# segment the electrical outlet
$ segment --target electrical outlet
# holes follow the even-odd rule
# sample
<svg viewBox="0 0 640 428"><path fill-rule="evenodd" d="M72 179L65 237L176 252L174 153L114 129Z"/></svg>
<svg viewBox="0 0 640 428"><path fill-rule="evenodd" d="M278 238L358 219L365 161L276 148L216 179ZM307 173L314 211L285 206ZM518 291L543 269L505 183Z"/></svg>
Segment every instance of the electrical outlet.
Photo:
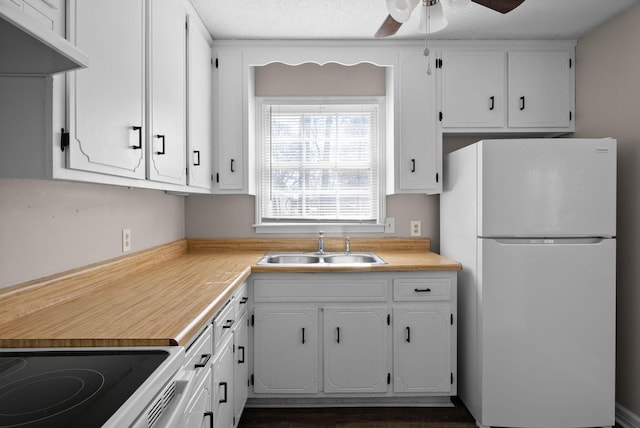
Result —
<svg viewBox="0 0 640 428"><path fill-rule="evenodd" d="M385 217L385 226L384 233L388 234L392 234L395 233L395 218L391 217L387 217L386 219Z"/></svg>
<svg viewBox="0 0 640 428"><path fill-rule="evenodd" d="M417 237L421 236L421 221L416 220L412 220L411 223L410 228L411 226L410 235L413 237Z"/></svg>
<svg viewBox="0 0 640 428"><path fill-rule="evenodd" d="M122 229L122 252L127 252L131 251L131 229Z"/></svg>

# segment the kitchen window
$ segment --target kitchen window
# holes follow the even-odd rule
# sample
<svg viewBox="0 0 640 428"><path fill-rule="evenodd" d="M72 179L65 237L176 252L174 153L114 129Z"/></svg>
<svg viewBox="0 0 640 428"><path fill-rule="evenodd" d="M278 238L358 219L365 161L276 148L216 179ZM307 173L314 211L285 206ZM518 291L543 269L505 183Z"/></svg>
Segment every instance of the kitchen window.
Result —
<svg viewBox="0 0 640 428"><path fill-rule="evenodd" d="M378 231L383 225L384 208L383 151L384 97L365 97L315 98L309 97L287 98L257 98L258 185L257 200L257 231L262 233L287 231L296 232L319 230L342 232L349 231Z"/></svg>

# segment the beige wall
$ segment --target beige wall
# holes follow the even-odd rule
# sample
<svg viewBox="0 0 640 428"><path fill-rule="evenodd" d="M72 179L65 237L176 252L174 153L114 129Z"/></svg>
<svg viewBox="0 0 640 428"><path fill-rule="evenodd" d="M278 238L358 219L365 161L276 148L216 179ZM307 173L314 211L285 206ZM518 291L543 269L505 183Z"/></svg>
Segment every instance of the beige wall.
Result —
<svg viewBox="0 0 640 428"><path fill-rule="evenodd" d="M184 197L168 196L165 192L89 184L33 180L18 180L0 179L0 288L38 278L122 255L121 232L124 227L132 230L132 252L184 238Z"/></svg>
<svg viewBox="0 0 640 428"><path fill-rule="evenodd" d="M618 196L617 237L617 354L616 401L636 414L640 416L640 309L640 198L640 54L637 48L640 44L640 4L635 6L579 40L576 53L577 106L576 113L577 137L615 137L618 141Z"/></svg>
<svg viewBox="0 0 640 428"><path fill-rule="evenodd" d="M190 195L186 201L186 236L190 238L203 237L257 237L261 238L279 236L270 234L256 234L253 225L255 221L255 200L254 196L232 195ZM416 195L394 195L387 197L387 217L394 217L396 221L395 234L349 234L353 237L361 236L374 237L408 237L410 233L410 220L422 220L422 236L432 238L432 247L435 251L439 249L439 200L438 196ZM335 235L327 234L327 236L339 236Z"/></svg>

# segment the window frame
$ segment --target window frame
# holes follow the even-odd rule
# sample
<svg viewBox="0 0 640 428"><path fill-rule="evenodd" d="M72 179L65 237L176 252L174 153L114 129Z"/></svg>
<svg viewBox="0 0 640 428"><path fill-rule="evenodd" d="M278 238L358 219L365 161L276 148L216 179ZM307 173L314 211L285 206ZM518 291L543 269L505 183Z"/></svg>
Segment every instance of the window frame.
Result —
<svg viewBox="0 0 640 428"><path fill-rule="evenodd" d="M257 233L313 233L321 231L332 233L377 233L384 232L384 221L386 213L386 97L380 96L266 96L255 98L256 174L255 221L254 227ZM306 221L302 220L290 221L273 221L263 222L261 217L262 193L262 176L261 172L263 156L262 143L262 121L263 117L262 109L265 104L310 105L337 104L378 104L378 157L379 161L378 180L379 203L378 218L373 222L367 222L347 221L343 222L333 221Z"/></svg>

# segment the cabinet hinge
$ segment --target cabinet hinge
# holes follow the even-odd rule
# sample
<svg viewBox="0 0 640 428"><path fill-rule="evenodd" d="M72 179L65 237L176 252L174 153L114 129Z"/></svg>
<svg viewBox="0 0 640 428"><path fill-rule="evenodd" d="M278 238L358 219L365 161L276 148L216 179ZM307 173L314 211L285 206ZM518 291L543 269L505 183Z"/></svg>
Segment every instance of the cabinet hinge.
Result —
<svg viewBox="0 0 640 428"><path fill-rule="evenodd" d="M439 115L439 121L442 121L443 119L443 114L440 110Z"/></svg>
<svg viewBox="0 0 640 428"><path fill-rule="evenodd" d="M435 178L437 184L439 181L439 173L436 173L436 177Z"/></svg>
<svg viewBox="0 0 640 428"><path fill-rule="evenodd" d="M219 66L219 62L217 57L215 60L215 67L218 68Z"/></svg>
<svg viewBox="0 0 640 428"><path fill-rule="evenodd" d="M569 61L569 67L571 70L572 66L572 58L570 58Z"/></svg>
<svg viewBox="0 0 640 428"><path fill-rule="evenodd" d="M450 376L450 383L452 384L454 383L453 374L451 371Z"/></svg>
<svg viewBox="0 0 640 428"><path fill-rule="evenodd" d="M450 322L452 326L454 323L454 319L453 314L450 314Z"/></svg>
<svg viewBox="0 0 640 428"><path fill-rule="evenodd" d="M572 111L570 111L569 114L569 120L572 121Z"/></svg>
<svg viewBox="0 0 640 428"><path fill-rule="evenodd" d="M387 316L387 325L391 325L391 316L389 313Z"/></svg>
<svg viewBox="0 0 640 428"><path fill-rule="evenodd" d="M390 385L391 381L391 375L392 374L388 373L387 378L387 384Z"/></svg>
<svg viewBox="0 0 640 428"><path fill-rule="evenodd" d="M61 140L60 147L62 152L66 151L65 150L65 148L69 147L69 132L65 132L64 128L62 128L61 131Z"/></svg>

